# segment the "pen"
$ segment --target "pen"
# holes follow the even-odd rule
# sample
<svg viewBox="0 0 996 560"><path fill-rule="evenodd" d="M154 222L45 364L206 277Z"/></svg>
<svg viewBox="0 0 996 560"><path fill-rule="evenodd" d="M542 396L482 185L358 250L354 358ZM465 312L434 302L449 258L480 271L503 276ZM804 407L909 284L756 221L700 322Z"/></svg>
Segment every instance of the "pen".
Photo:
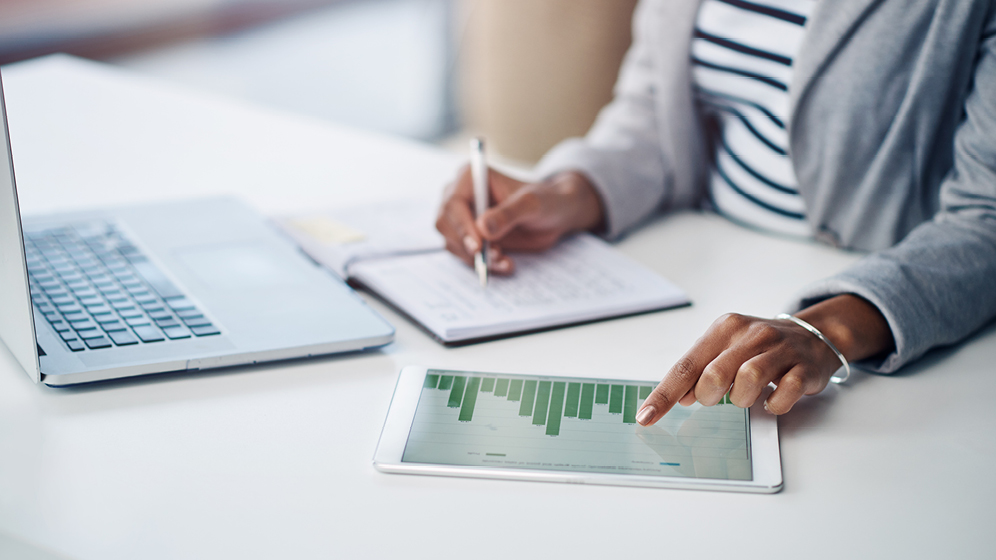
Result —
<svg viewBox="0 0 996 560"><path fill-rule="evenodd" d="M488 168L485 160L483 139L475 138L470 141L471 153L471 171L473 183L475 210L475 218L481 215L488 209L489 195ZM488 244L487 240L482 240L481 249L474 256L475 268L482 288L486 288L488 280L488 266L487 262Z"/></svg>

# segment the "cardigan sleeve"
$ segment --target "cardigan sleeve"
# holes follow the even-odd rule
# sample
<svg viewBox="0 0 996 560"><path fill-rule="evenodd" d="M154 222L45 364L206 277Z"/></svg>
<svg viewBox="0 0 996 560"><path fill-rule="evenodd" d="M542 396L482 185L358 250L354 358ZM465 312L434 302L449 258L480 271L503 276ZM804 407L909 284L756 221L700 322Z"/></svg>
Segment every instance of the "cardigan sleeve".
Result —
<svg viewBox="0 0 996 560"><path fill-rule="evenodd" d="M844 272L811 286L800 295L793 307L799 309L838 294L853 293L876 305L891 326L896 346L891 355L857 365L881 373L891 373L935 347L951 344L964 339L996 318L996 12L993 8L980 41L972 88L965 99L963 121L959 124L954 137L954 165L941 186L939 211L932 220L920 224L895 246L869 255Z"/></svg>

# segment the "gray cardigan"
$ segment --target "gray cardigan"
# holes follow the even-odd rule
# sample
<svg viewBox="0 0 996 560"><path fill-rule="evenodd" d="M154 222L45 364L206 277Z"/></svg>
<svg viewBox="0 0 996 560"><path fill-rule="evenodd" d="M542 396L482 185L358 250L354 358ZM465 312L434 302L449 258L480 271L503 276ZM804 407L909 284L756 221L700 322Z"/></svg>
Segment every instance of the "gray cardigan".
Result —
<svg viewBox="0 0 996 560"><path fill-rule="evenodd" d="M882 360L861 365L883 373L891 373L931 348L960 341L996 317L996 3L989 0L823 0L809 20L807 35L796 61L790 90L790 155L806 207L807 220L818 240L842 247L873 252L846 271L807 288L793 304L795 310L840 293L856 293L876 305L891 325L897 350ZM544 177L566 169L580 170L594 182L605 204L607 236L616 238L658 211L704 206L708 198L706 183L710 156L702 117L692 95L689 48L700 0L642 0L634 18L634 42L624 62L612 100L585 138L566 140L547 154L536 170Z"/></svg>

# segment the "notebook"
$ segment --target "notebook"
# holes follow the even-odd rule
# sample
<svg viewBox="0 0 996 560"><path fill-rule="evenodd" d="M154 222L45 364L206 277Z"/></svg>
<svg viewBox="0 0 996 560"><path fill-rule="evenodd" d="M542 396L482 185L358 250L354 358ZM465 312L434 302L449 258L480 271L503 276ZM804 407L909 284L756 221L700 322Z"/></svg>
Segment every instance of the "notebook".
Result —
<svg viewBox="0 0 996 560"><path fill-rule="evenodd" d="M596 237L587 233L574 235L545 253L515 254L516 273L508 277L492 276L485 290L472 269L445 250L443 238L432 228L436 210L434 201L403 201L394 203L280 218L277 223L305 252L355 286L371 291L445 345L458 345L689 305L689 298L680 288Z"/></svg>

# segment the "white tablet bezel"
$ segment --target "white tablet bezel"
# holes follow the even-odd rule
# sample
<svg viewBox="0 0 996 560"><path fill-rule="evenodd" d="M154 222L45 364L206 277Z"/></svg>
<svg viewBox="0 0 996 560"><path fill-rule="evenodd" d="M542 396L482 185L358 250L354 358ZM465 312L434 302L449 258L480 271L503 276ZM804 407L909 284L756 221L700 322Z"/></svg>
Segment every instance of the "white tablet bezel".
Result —
<svg viewBox="0 0 996 560"><path fill-rule="evenodd" d="M381 472L425 475L609 485L767 493L778 492L783 487L777 427L777 417L764 411L760 402L749 410L749 426L753 480L748 481L638 475L536 470L402 462L402 457L408 438L427 372L431 369L423 366L406 366L400 373L373 461L375 468ZM562 377L537 374L527 374L539 377ZM480 375L484 372L467 372L467 374ZM500 375L492 372L485 375Z"/></svg>

